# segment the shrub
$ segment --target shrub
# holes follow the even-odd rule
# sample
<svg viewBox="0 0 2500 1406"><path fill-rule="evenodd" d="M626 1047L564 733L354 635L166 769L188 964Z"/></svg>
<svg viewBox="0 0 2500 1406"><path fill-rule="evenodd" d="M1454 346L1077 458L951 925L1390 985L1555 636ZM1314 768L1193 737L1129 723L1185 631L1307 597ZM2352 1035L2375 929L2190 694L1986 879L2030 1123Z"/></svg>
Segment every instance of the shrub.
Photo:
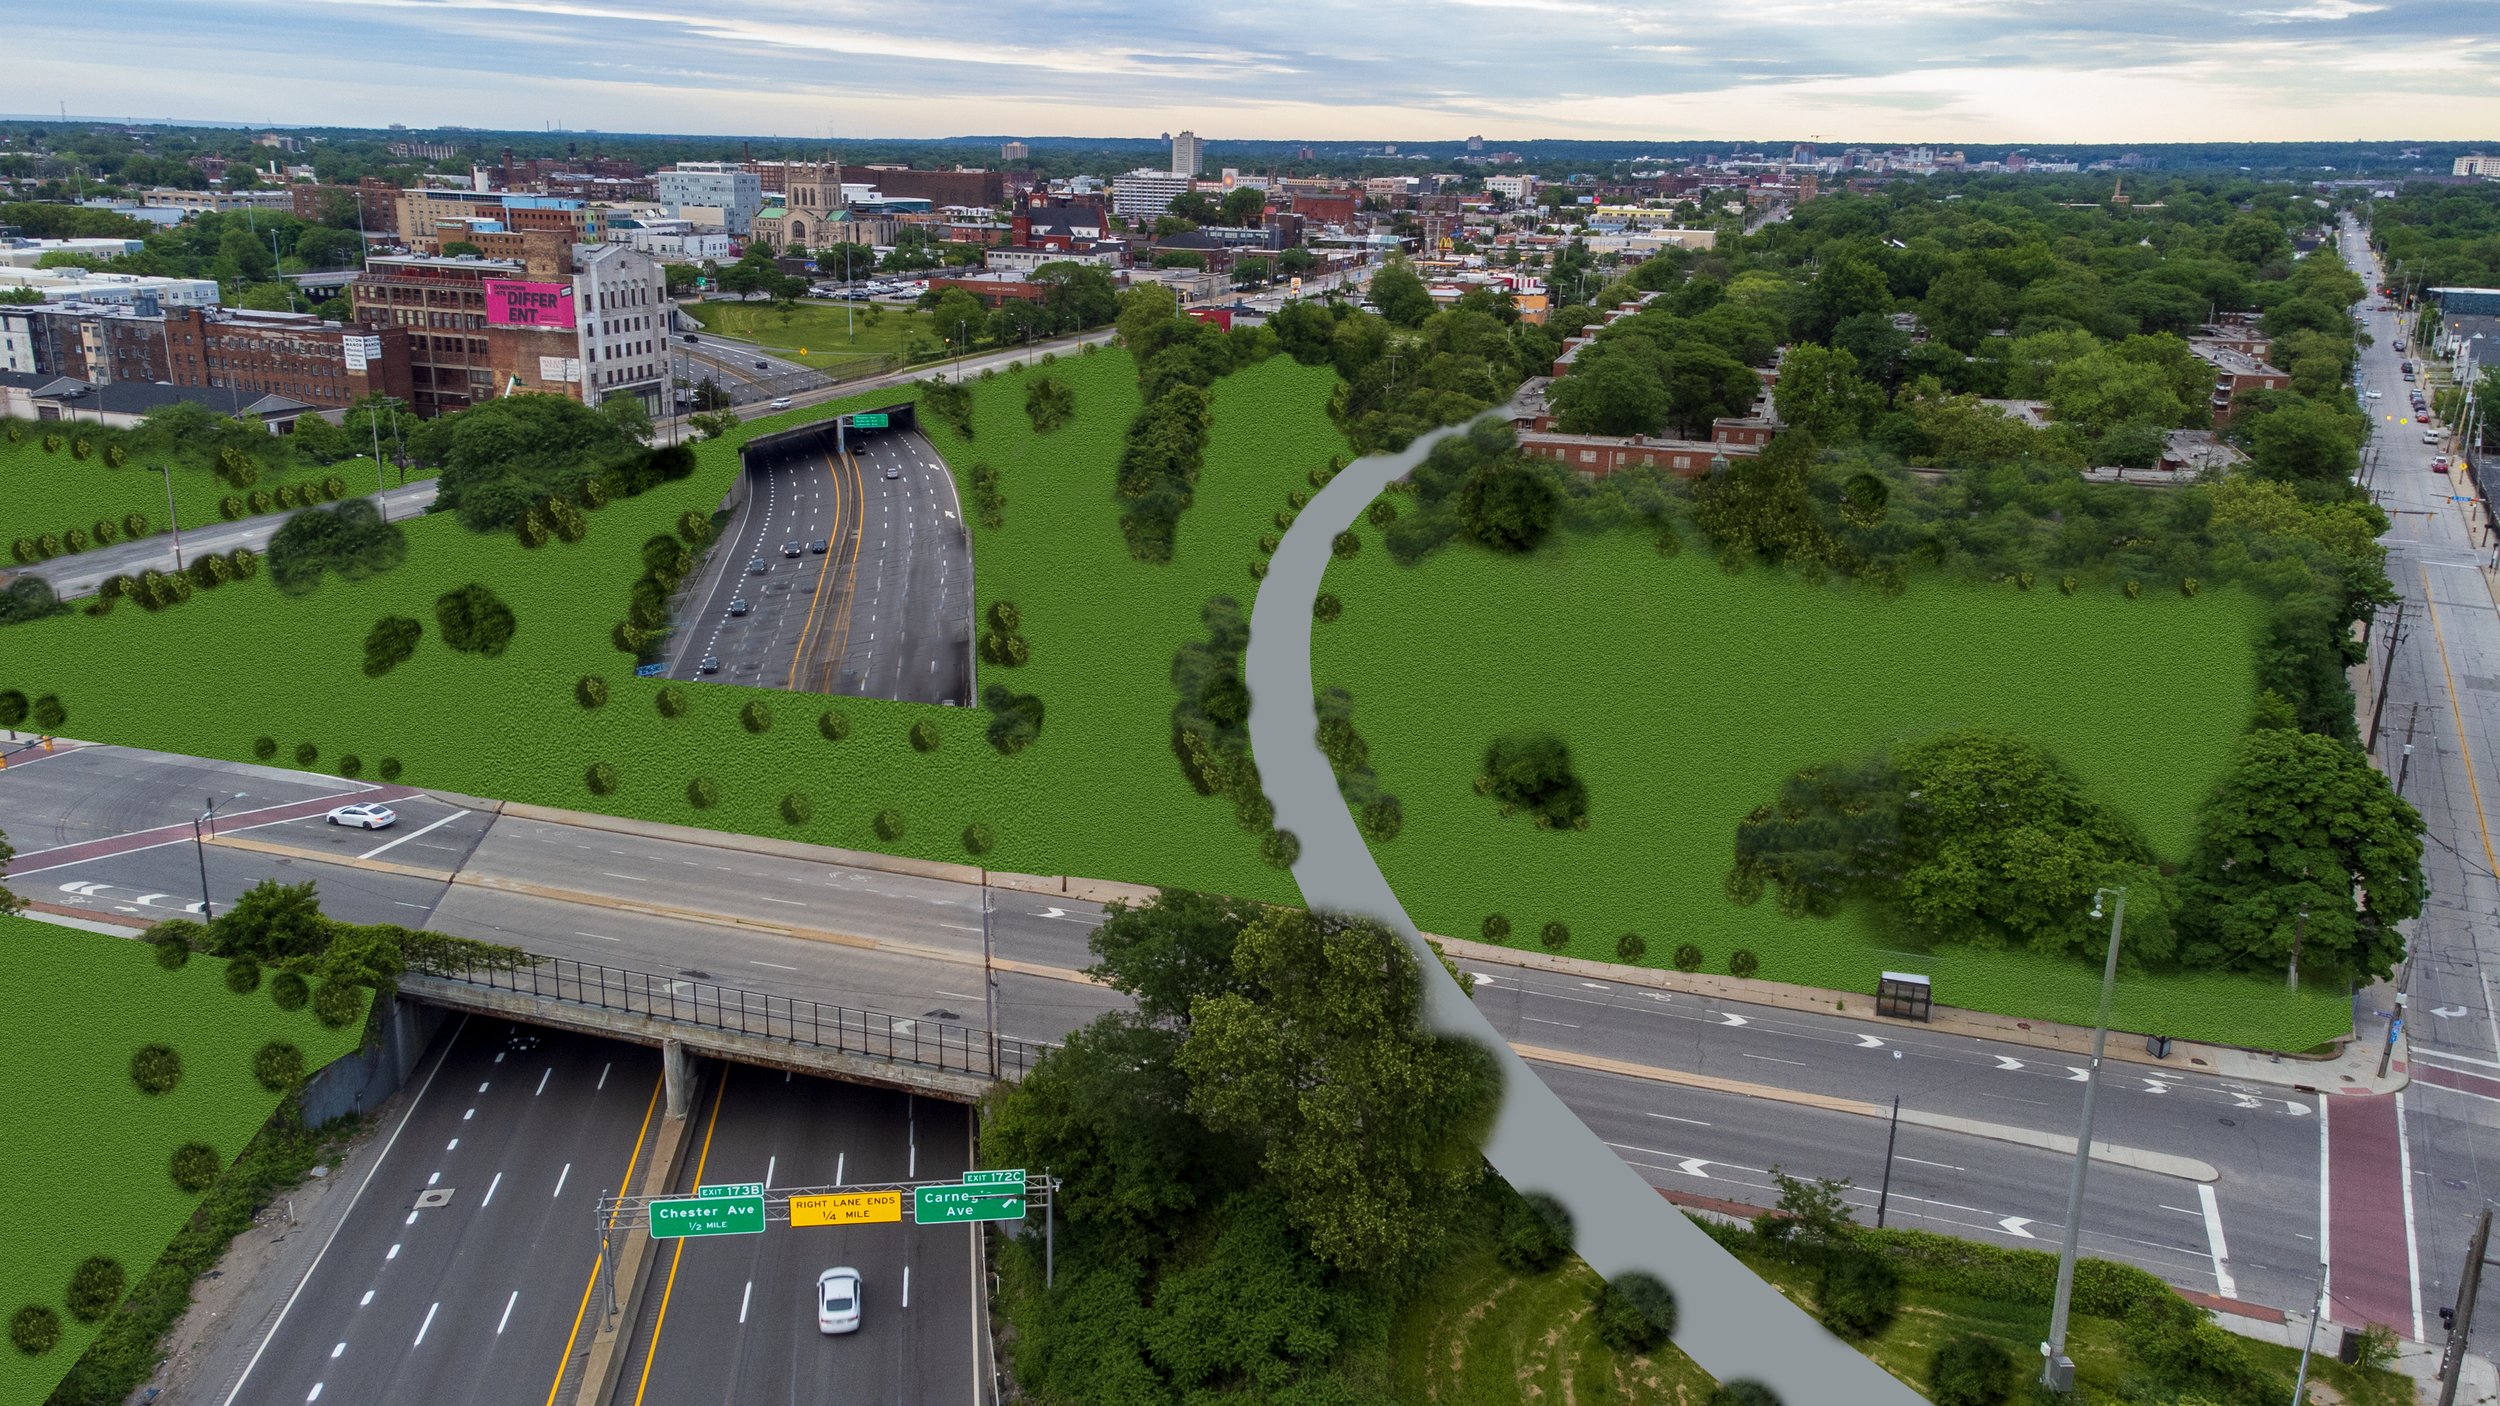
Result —
<svg viewBox="0 0 2500 1406"><path fill-rule="evenodd" d="M177 971L188 965L193 949L190 940L180 932L154 935L151 939L156 964L166 971Z"/></svg>
<svg viewBox="0 0 2500 1406"><path fill-rule="evenodd" d="M685 791L687 802L697 809L709 809L718 804L721 797L721 789L716 780L708 776L698 775L688 782Z"/></svg>
<svg viewBox="0 0 2500 1406"><path fill-rule="evenodd" d="M1760 966L1758 956L1751 949L1739 948L1732 951L1729 958L1729 969L1731 974L1741 979L1749 979L1756 975Z"/></svg>
<svg viewBox="0 0 2500 1406"><path fill-rule="evenodd" d="M259 515L269 513L277 503L270 491L263 489L254 489L246 495L245 502L251 515Z"/></svg>
<svg viewBox="0 0 2500 1406"><path fill-rule="evenodd" d="M1480 927L1481 935L1486 942L1496 944L1506 944L1512 933L1512 925L1507 916L1499 913L1487 915Z"/></svg>
<svg viewBox="0 0 2500 1406"><path fill-rule="evenodd" d="M118 539L119 533L115 524L108 520L99 519L90 527L90 535L98 546L109 545Z"/></svg>
<svg viewBox="0 0 2500 1406"><path fill-rule="evenodd" d="M1930 1399L1938 1406L2001 1406L2016 1385L2017 1367L2012 1355L1999 1340L1980 1334L1962 1332L1944 1343L1931 1360L1928 1378Z"/></svg>
<svg viewBox="0 0 2500 1406"><path fill-rule="evenodd" d="M33 537L19 537L12 543L12 556L19 564L27 564L39 560L41 555L37 542Z"/></svg>
<svg viewBox="0 0 2500 1406"><path fill-rule="evenodd" d="M377 620L364 641L363 673L368 677L381 677L411 657L422 635L422 624L413 618L399 615L387 615Z"/></svg>
<svg viewBox="0 0 2500 1406"><path fill-rule="evenodd" d="M1331 543L1332 556L1338 559L1349 559L1357 555L1361 547L1361 538L1351 530L1340 532L1333 537Z"/></svg>
<svg viewBox="0 0 2500 1406"><path fill-rule="evenodd" d="M60 555L63 550L62 538L56 533L46 533L37 538L38 554L41 558L48 559Z"/></svg>
<svg viewBox="0 0 2500 1406"><path fill-rule="evenodd" d="M1559 738L1548 734L1516 734L1498 737L1489 745L1476 787L1478 794L1495 798L1504 817L1525 809L1542 829L1587 829L1589 824L1587 788L1572 769L1568 748Z"/></svg>
<svg viewBox="0 0 2500 1406"><path fill-rule="evenodd" d="M1323 592L1315 596L1313 610L1314 618L1323 623L1336 620L1341 616L1343 608L1342 601L1335 594Z"/></svg>
<svg viewBox="0 0 2500 1406"><path fill-rule="evenodd" d="M686 690L675 684L668 684L659 689L654 698L655 708L662 717L671 719L684 716L690 708L690 699Z"/></svg>
<svg viewBox="0 0 2500 1406"><path fill-rule="evenodd" d="M436 601L436 614L444 643L454 650L494 657L504 653L516 629L516 620L510 608L486 586L472 582L442 596Z"/></svg>
<svg viewBox="0 0 2500 1406"><path fill-rule="evenodd" d="M36 699L31 710L31 715L36 725L48 732L58 729L67 722L66 708L56 694L43 694Z"/></svg>
<svg viewBox="0 0 2500 1406"><path fill-rule="evenodd" d="M1264 862L1277 869L1290 869L1299 859L1301 848L1298 837L1291 830L1271 829L1261 841L1260 854Z"/></svg>
<svg viewBox="0 0 2500 1406"><path fill-rule="evenodd" d="M117 469L127 466L129 458L128 448L117 442L106 447L104 455L107 466Z"/></svg>
<svg viewBox="0 0 2500 1406"><path fill-rule="evenodd" d="M1271 532L1261 534L1258 544L1258 550L1263 555L1272 555L1281 544L1281 538L1279 534Z"/></svg>
<svg viewBox="0 0 2500 1406"><path fill-rule="evenodd" d="M352 752L342 754L336 764L337 774L348 779L355 779L361 775L364 765L361 756Z"/></svg>
<svg viewBox="0 0 2500 1406"><path fill-rule="evenodd" d="M144 1094L161 1095L171 1091L179 1084L183 1072L180 1056L170 1047L159 1042L140 1047L131 1057L129 1069L132 1081Z"/></svg>
<svg viewBox="0 0 2500 1406"><path fill-rule="evenodd" d="M1696 944L1687 942L1678 945L1672 955L1672 964L1678 972L1690 973L1697 972L1704 963L1704 954Z"/></svg>
<svg viewBox="0 0 2500 1406"><path fill-rule="evenodd" d="M877 813L873 821L873 828L879 838L888 842L898 841L908 832L908 821L901 811L885 808Z"/></svg>
<svg viewBox="0 0 2500 1406"><path fill-rule="evenodd" d="M1679 1314L1672 1291L1654 1277L1639 1271L1629 1271L1604 1284L1597 1294L1594 1327L1599 1340L1620 1353L1645 1353L1671 1337Z"/></svg>
<svg viewBox="0 0 2500 1406"><path fill-rule="evenodd" d="M1366 509L1365 517L1375 527L1385 529L1397 520L1398 512L1395 504L1384 498L1375 501Z"/></svg>
<svg viewBox="0 0 2500 1406"><path fill-rule="evenodd" d="M72 441L70 447L73 459L84 462L94 455L94 444L86 438L80 437Z"/></svg>
<svg viewBox="0 0 2500 1406"><path fill-rule="evenodd" d="M230 552L226 559L235 580L251 580L258 575L262 565L262 556L246 546Z"/></svg>
<svg viewBox="0 0 2500 1406"><path fill-rule="evenodd" d="M273 1041L261 1047L253 1059L254 1079L269 1092L282 1093L294 1088L304 1077L304 1058L297 1046L281 1041Z"/></svg>
<svg viewBox="0 0 2500 1406"><path fill-rule="evenodd" d="M1899 1278L1886 1259L1865 1250L1848 1248L1826 1256L1821 1264L1816 1293L1817 1320L1844 1337L1861 1338L1873 1335L1889 1323L1900 1307Z"/></svg>
<svg viewBox="0 0 2500 1406"><path fill-rule="evenodd" d="M986 618L992 629L1004 634L1020 633L1021 621L1020 609L1012 601L999 600L993 602L986 613Z"/></svg>
<svg viewBox="0 0 2500 1406"><path fill-rule="evenodd" d="M184 1144L175 1151L170 1162L171 1179L178 1188L187 1193L198 1194L214 1183L223 1166L222 1160L213 1148L203 1143L194 1142Z"/></svg>
<svg viewBox="0 0 2500 1406"><path fill-rule="evenodd" d="M229 991L238 995L247 995L258 990L262 982L263 972L257 959L249 955L239 955L230 960L223 976L224 984Z"/></svg>
<svg viewBox="0 0 2500 1406"><path fill-rule="evenodd" d="M925 753L936 751L942 742L941 733L934 723L925 719L912 723L907 736L914 751Z"/></svg>
<svg viewBox="0 0 2500 1406"><path fill-rule="evenodd" d="M1567 925L1558 921L1549 921L1542 926L1539 935L1540 945L1550 952L1558 953L1568 946L1570 939L1570 931Z"/></svg>
<svg viewBox="0 0 2500 1406"><path fill-rule="evenodd" d="M803 793L791 792L782 797L778 809L785 822L794 826L804 826L812 820L814 813L812 802Z"/></svg>
<svg viewBox="0 0 2500 1406"><path fill-rule="evenodd" d="M751 734L761 734L769 731L774 720L770 706L762 700L751 700L742 706L739 716L741 726Z"/></svg>
<svg viewBox="0 0 2500 1406"><path fill-rule="evenodd" d="M325 476L320 482L320 488L325 499L334 500L342 498L348 489L343 477L335 473Z"/></svg>
<svg viewBox="0 0 2500 1406"><path fill-rule="evenodd" d="M19 1309L11 1319L10 1336L13 1347L27 1356L41 1356L50 1352L58 1343L62 1327L58 1316L49 1306L30 1304Z"/></svg>
<svg viewBox="0 0 2500 1406"><path fill-rule="evenodd" d="M962 845L968 854L980 856L990 853L995 848L995 834L986 823L976 822L966 827L961 836Z"/></svg>
<svg viewBox="0 0 2500 1406"><path fill-rule="evenodd" d="M574 694L579 705L586 709L596 709L605 705L609 698L609 688L602 677L585 674L578 679L574 689Z"/></svg>
<svg viewBox="0 0 2500 1406"><path fill-rule="evenodd" d="M1572 1221L1568 1211L1555 1197L1533 1192L1511 1197L1505 1202L1498 1228L1497 1257L1504 1266L1519 1274L1542 1274L1561 1262L1571 1246Z"/></svg>
<svg viewBox="0 0 2500 1406"><path fill-rule="evenodd" d="M1641 960L1646 951L1645 939L1638 932L1626 932L1618 936L1615 948L1619 960L1628 963L1635 963Z"/></svg>
<svg viewBox="0 0 2500 1406"><path fill-rule="evenodd" d="M274 738L264 735L255 739L252 745L252 753L258 760L267 761L275 757L280 746Z"/></svg>
<svg viewBox="0 0 2500 1406"><path fill-rule="evenodd" d="M821 736L830 741L838 741L849 736L850 724L846 715L838 710L827 710L820 714L817 726Z"/></svg>
<svg viewBox="0 0 2500 1406"><path fill-rule="evenodd" d="M1263 580L1270 570L1270 564L1267 560L1255 558L1248 563L1248 571L1250 576L1254 581Z"/></svg>
<svg viewBox="0 0 2500 1406"><path fill-rule="evenodd" d="M396 782L403 773L403 765L400 759L394 756L384 756L377 765L377 775L383 782Z"/></svg>
<svg viewBox="0 0 2500 1406"><path fill-rule="evenodd" d="M119 1262L107 1256L97 1255L82 1261L73 1272L64 1298L73 1317L84 1323L94 1323L103 1319L120 1302L127 1284L126 1274Z"/></svg>
<svg viewBox="0 0 2500 1406"><path fill-rule="evenodd" d="M316 1018L325 1027L335 1029L344 1028L361 1014L361 1002L353 986L340 980L325 981L315 990L311 1005Z"/></svg>
<svg viewBox="0 0 2500 1406"><path fill-rule="evenodd" d="M1375 843L1385 843L1395 839L1402 830L1403 822L1402 803L1393 795L1382 795L1364 804L1357 813L1358 830L1366 839Z"/></svg>
<svg viewBox="0 0 2500 1406"><path fill-rule="evenodd" d="M1782 1406L1780 1399L1768 1388L1757 1382L1749 1380L1738 1380L1720 1385L1709 1398L1707 1406Z"/></svg>
<svg viewBox="0 0 2500 1406"><path fill-rule="evenodd" d="M2131 579L2124 583L2122 589L2126 599L2133 600L2140 598L2142 589L2141 582L2137 580Z"/></svg>
<svg viewBox="0 0 2500 1406"><path fill-rule="evenodd" d="M1038 696L1018 693L1000 684L991 684L982 689L981 702L991 712L992 718L986 734L988 742L1003 755L1015 755L1037 739L1045 718L1044 703Z"/></svg>
<svg viewBox="0 0 2500 1406"><path fill-rule="evenodd" d="M296 972L283 971L271 980L271 998L280 1009L291 1012L302 1009L309 999L309 986L304 977Z"/></svg>
<svg viewBox="0 0 2500 1406"><path fill-rule="evenodd" d="M293 751L293 756L297 766L310 767L316 763L319 755L317 745L307 741L297 744Z"/></svg>
<svg viewBox="0 0 2500 1406"><path fill-rule="evenodd" d="M601 761L592 763L586 770L584 776L585 785L592 794L603 796L611 794L617 789L619 778L617 769L612 763Z"/></svg>

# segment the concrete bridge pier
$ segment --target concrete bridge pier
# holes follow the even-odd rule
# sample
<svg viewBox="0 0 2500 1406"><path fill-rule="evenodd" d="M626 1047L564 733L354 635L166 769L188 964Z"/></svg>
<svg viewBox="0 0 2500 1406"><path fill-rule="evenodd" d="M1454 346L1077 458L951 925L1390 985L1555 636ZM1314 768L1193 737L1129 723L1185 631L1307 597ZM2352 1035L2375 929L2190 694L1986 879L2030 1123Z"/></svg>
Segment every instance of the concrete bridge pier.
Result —
<svg viewBox="0 0 2500 1406"><path fill-rule="evenodd" d="M663 1040L664 1071L667 1116L672 1119L684 1119L691 1115L694 1092L694 1071L692 1061L683 1042L674 1038Z"/></svg>

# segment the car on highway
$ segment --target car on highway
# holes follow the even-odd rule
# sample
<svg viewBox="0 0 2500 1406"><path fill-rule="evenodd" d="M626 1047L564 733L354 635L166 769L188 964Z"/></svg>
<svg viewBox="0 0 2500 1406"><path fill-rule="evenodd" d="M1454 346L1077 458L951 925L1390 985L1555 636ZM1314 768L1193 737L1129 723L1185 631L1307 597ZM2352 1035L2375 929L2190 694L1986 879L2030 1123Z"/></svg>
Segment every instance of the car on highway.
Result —
<svg viewBox="0 0 2500 1406"><path fill-rule="evenodd" d="M758 370L769 369L770 364L766 359L756 359L753 364Z"/></svg>
<svg viewBox="0 0 2500 1406"><path fill-rule="evenodd" d="M2366 392L2367 398L2374 400L2383 398L2383 391L2373 389Z"/></svg>
<svg viewBox="0 0 2500 1406"><path fill-rule="evenodd" d="M768 408L775 410L786 410L791 408L794 402L791 398L786 396L776 398L769 402Z"/></svg>
<svg viewBox="0 0 2500 1406"><path fill-rule="evenodd" d="M682 336L685 344L696 344L700 341L698 335L693 333L686 333Z"/></svg>
<svg viewBox="0 0 2500 1406"><path fill-rule="evenodd" d="M796 558L803 554L802 544L796 541L786 541L781 548L781 554L786 558Z"/></svg>
<svg viewBox="0 0 2500 1406"><path fill-rule="evenodd" d="M386 828L394 824L397 818L395 812L387 806L379 803L356 803L338 807L327 812L325 818L329 824L370 830Z"/></svg>
<svg viewBox="0 0 2500 1406"><path fill-rule="evenodd" d="M747 567L748 573L752 575L760 575L767 574L769 568L767 563L761 558L755 558L750 560Z"/></svg>
<svg viewBox="0 0 2500 1406"><path fill-rule="evenodd" d="M2430 466L2431 472L2439 474L2445 474L2449 472L2449 461L2443 456L2434 458Z"/></svg>
<svg viewBox="0 0 2500 1406"><path fill-rule="evenodd" d="M821 1272L816 1285L817 1320L820 1333L828 1335L858 1331L861 1320L861 1287L859 1271L849 1267L833 1267Z"/></svg>
<svg viewBox="0 0 2500 1406"><path fill-rule="evenodd" d="M734 597L728 604L728 614L733 617L742 617L748 615L751 610L751 604L743 597Z"/></svg>
<svg viewBox="0 0 2500 1406"><path fill-rule="evenodd" d="M884 477L890 480L898 479L902 476L899 463L889 463L885 468Z"/></svg>
<svg viewBox="0 0 2500 1406"><path fill-rule="evenodd" d="M829 539L815 539L808 544L808 549L811 554L825 555L829 550Z"/></svg>
<svg viewBox="0 0 2500 1406"><path fill-rule="evenodd" d="M714 674L718 672L722 664L717 655L707 654L701 658L698 664L698 672L702 674Z"/></svg>

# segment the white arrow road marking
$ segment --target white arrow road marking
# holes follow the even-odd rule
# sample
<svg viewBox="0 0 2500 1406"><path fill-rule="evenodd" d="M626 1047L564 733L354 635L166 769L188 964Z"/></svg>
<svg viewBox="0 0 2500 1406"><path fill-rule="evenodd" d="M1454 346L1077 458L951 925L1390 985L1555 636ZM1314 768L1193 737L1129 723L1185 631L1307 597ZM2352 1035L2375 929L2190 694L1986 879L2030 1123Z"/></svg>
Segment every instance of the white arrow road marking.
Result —
<svg viewBox="0 0 2500 1406"><path fill-rule="evenodd" d="M84 897L93 896L111 887L109 884L90 882L72 882L60 885L60 891Z"/></svg>
<svg viewBox="0 0 2500 1406"><path fill-rule="evenodd" d="M2431 1014L2441 1018L2453 1018L2467 1014L2467 1008L2463 1006L2439 1006L2431 1009Z"/></svg>
<svg viewBox="0 0 2500 1406"><path fill-rule="evenodd" d="M2033 1221L2029 1218L2018 1216L2006 1216L1998 1222L1999 1227L2006 1232L2019 1238L2030 1239L2037 1238L2030 1234L2026 1228Z"/></svg>
<svg viewBox="0 0 2500 1406"><path fill-rule="evenodd" d="M2165 1094L2170 1091L2168 1086L2159 1080L2146 1078L2141 1081L2146 1085L2146 1092L2157 1094Z"/></svg>
<svg viewBox="0 0 2500 1406"><path fill-rule="evenodd" d="M2312 1111L2309 1107L2299 1101L2285 1101L2289 1113L2295 1116L2307 1116Z"/></svg>
<svg viewBox="0 0 2500 1406"><path fill-rule="evenodd" d="M2090 1075L2090 1070L2083 1068L2068 1066L2071 1078L2067 1081L2076 1082L2088 1081Z"/></svg>
<svg viewBox="0 0 2500 1406"><path fill-rule="evenodd" d="M2002 1071L2016 1071L2025 1067L2023 1061L2009 1056L1999 1055L1994 1057L1997 1061L1996 1068Z"/></svg>
<svg viewBox="0 0 2500 1406"><path fill-rule="evenodd" d="M2246 1095L2234 1094L2235 1107L2246 1109L2256 1109L2263 1107L2263 1101Z"/></svg>
<svg viewBox="0 0 2500 1406"><path fill-rule="evenodd" d="M1737 1014L1722 1011L1719 1015L1722 1025L1726 1027L1742 1027L1749 1024L1745 1017Z"/></svg>
<svg viewBox="0 0 2500 1406"><path fill-rule="evenodd" d="M1870 1049L1883 1047L1886 1042L1880 1038L1867 1034L1859 1034L1858 1039L1858 1047Z"/></svg>
<svg viewBox="0 0 2500 1406"><path fill-rule="evenodd" d="M1703 1169L1708 1163L1708 1159L1694 1158L1686 1158L1679 1162L1678 1169L1686 1174L1703 1179L1710 1179Z"/></svg>

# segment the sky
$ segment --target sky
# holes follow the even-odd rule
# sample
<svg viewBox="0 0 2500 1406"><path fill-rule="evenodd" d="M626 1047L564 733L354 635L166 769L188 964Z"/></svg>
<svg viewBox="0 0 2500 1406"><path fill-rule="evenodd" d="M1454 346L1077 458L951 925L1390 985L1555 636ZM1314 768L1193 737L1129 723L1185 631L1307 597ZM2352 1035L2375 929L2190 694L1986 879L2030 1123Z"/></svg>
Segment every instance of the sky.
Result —
<svg viewBox="0 0 2500 1406"><path fill-rule="evenodd" d="M0 0L13 54L5 109L127 119L774 135L933 138L972 134L1141 137L1187 128L1206 138L1447 141L1461 137L1983 143L2500 139L2500 0L1733 0L1709 5L1633 0L1306 0L1252 6L1233 0L1026 0L1014 6L897 0L100 0L79 6Z"/></svg>

